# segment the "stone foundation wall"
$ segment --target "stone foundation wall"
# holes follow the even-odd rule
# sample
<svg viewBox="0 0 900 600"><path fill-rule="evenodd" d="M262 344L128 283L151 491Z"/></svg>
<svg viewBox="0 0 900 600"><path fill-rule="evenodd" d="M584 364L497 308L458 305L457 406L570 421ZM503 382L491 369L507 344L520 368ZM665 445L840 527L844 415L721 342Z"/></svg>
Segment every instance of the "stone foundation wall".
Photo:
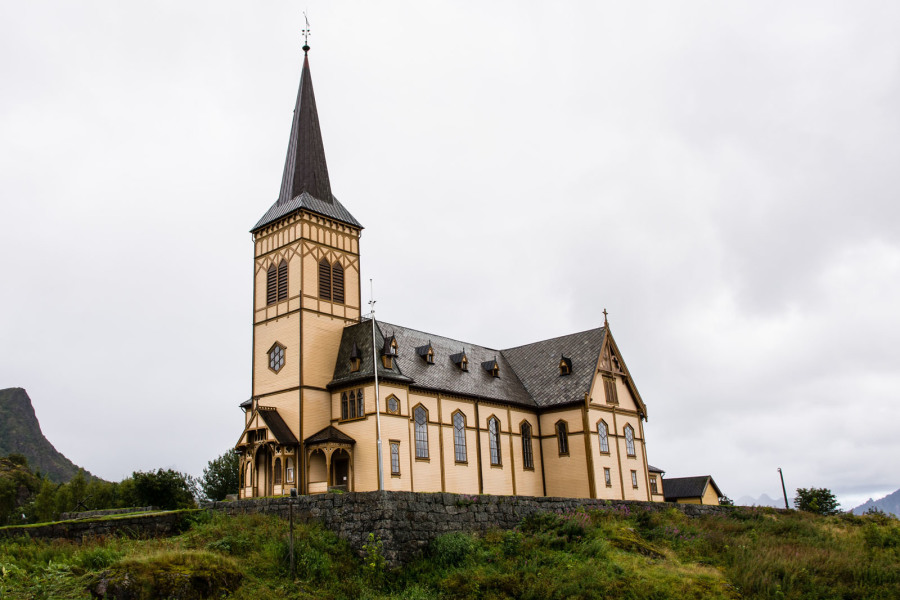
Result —
<svg viewBox="0 0 900 600"><path fill-rule="evenodd" d="M137 507L97 510L78 512L67 512L61 513L58 520L62 521L93 518L104 516L142 512L160 511L158 507L149 506L147 507Z"/></svg>
<svg viewBox="0 0 900 600"><path fill-rule="evenodd" d="M126 535L136 537L157 537L177 534L186 527L185 517L193 511L168 511L155 513L90 520L65 521L43 524L4 527L0 528L0 538L17 537L24 537L52 539L67 539L80 541L84 539L117 535Z"/></svg>
<svg viewBox="0 0 900 600"><path fill-rule="evenodd" d="M382 541L384 554L390 566L400 566L418 557L433 539L443 534L457 531L482 532L492 528L513 529L527 516L541 512L568 513L579 509L610 510L628 513L639 510L658 511L674 508L691 517L740 510L733 507L632 501L613 501L544 497L469 495L441 493L387 492L333 493L294 498L280 497L204 503L201 508L232 515L261 513L278 515L287 519L292 508L296 522L319 522L348 542L359 552L371 533ZM27 536L35 538L60 538L80 540L85 538L124 534L141 537L173 535L185 528L185 518L192 510L133 515L124 515L92 520L79 520L37 525L0 528L0 537Z"/></svg>
<svg viewBox="0 0 900 600"><path fill-rule="evenodd" d="M205 503L202 507L232 515L254 513L276 514L287 519L292 504L296 522L318 522L345 539L359 552L371 532L382 541L384 554L390 565L399 566L416 558L434 538L446 533L458 531L482 532L492 528L513 529L527 516L540 512L567 513L581 508L627 512L638 510L658 511L674 508L692 517L735 510L731 507L651 502L512 496L473 496L444 493L384 492L360 492L340 494L325 494L293 498L267 498Z"/></svg>

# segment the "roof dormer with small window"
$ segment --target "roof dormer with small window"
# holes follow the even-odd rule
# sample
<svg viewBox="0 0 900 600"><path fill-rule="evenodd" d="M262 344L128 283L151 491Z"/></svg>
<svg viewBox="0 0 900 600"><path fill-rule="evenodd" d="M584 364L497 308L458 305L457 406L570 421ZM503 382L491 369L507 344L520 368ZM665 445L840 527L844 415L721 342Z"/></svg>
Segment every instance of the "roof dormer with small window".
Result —
<svg viewBox="0 0 900 600"><path fill-rule="evenodd" d="M458 367L463 371L468 371L468 359L464 350L462 352L451 355L450 356L451 361Z"/></svg>
<svg viewBox="0 0 900 600"><path fill-rule="evenodd" d="M561 376L570 375L572 371L572 363L571 359L562 355L559 364L559 373Z"/></svg>
<svg viewBox="0 0 900 600"><path fill-rule="evenodd" d="M434 364L434 350L429 339L429 341L426 345L420 346L416 348L416 352L419 356L423 358L427 364Z"/></svg>
<svg viewBox="0 0 900 600"><path fill-rule="evenodd" d="M482 366L484 370L491 374L492 377L499 377L499 365L495 357L493 360L483 362Z"/></svg>

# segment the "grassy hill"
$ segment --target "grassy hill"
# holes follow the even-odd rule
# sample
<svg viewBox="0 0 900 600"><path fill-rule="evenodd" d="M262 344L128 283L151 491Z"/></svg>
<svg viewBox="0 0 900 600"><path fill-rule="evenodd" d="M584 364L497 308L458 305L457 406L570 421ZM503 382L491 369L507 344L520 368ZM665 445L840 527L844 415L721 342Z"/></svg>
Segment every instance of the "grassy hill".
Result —
<svg viewBox="0 0 900 600"><path fill-rule="evenodd" d="M54 482L61 483L68 481L78 472L79 468L56 449L44 436L27 392L21 388L0 389L0 456L17 453L26 457L31 468L39 472Z"/></svg>
<svg viewBox="0 0 900 600"><path fill-rule="evenodd" d="M539 515L525 520L515 531L491 531L481 537L458 533L439 537L420 560L398 571L386 571L376 539L370 542L362 559L333 534L313 525L295 527L295 575L290 572L287 522L275 517L256 515L230 517L199 512L195 523L179 537L151 540L109 539L80 543L17 540L0 541L0 597L5 599L44 598L90 598L89 588L117 597L250 598L388 598L414 600L428 598L542 599L616 598L651 599L814 598L899 598L900 590L900 527L897 520L876 515L823 517L806 513L759 508L736 510L732 514L691 519L675 509L656 514L632 510Z"/></svg>

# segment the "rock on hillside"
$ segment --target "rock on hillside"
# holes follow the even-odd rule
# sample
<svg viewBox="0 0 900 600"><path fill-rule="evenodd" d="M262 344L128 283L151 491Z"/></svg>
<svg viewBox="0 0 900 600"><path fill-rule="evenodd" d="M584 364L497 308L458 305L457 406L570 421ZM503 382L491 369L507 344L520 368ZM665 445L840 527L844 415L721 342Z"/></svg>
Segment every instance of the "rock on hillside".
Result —
<svg viewBox="0 0 900 600"><path fill-rule="evenodd" d="M850 511L858 515L864 514L868 509L873 507L890 514L900 517L900 488L894 492L878 500L870 499L866 502Z"/></svg>
<svg viewBox="0 0 900 600"><path fill-rule="evenodd" d="M17 453L25 456L31 469L38 471L57 483L68 482L80 469L56 449L44 436L27 392L21 388L0 389L0 456Z"/></svg>

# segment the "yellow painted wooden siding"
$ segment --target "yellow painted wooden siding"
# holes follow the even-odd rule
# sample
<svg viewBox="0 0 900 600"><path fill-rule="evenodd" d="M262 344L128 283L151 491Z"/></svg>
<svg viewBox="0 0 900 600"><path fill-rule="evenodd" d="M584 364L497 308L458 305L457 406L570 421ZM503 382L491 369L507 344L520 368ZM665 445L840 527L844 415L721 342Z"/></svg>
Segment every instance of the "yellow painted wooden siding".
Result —
<svg viewBox="0 0 900 600"><path fill-rule="evenodd" d="M541 414L541 421L543 452L547 477L547 495L566 497L590 497L590 492L583 434L581 407L563 411ZM556 423L560 420L566 420L569 433L568 440L569 456L560 456L556 434Z"/></svg>
<svg viewBox="0 0 900 600"><path fill-rule="evenodd" d="M254 386L253 395L256 396L299 386L299 336L300 320L297 314L289 315L255 326L254 371ZM285 363L278 373L273 372L269 367L269 359L268 352L276 342L285 347Z"/></svg>

